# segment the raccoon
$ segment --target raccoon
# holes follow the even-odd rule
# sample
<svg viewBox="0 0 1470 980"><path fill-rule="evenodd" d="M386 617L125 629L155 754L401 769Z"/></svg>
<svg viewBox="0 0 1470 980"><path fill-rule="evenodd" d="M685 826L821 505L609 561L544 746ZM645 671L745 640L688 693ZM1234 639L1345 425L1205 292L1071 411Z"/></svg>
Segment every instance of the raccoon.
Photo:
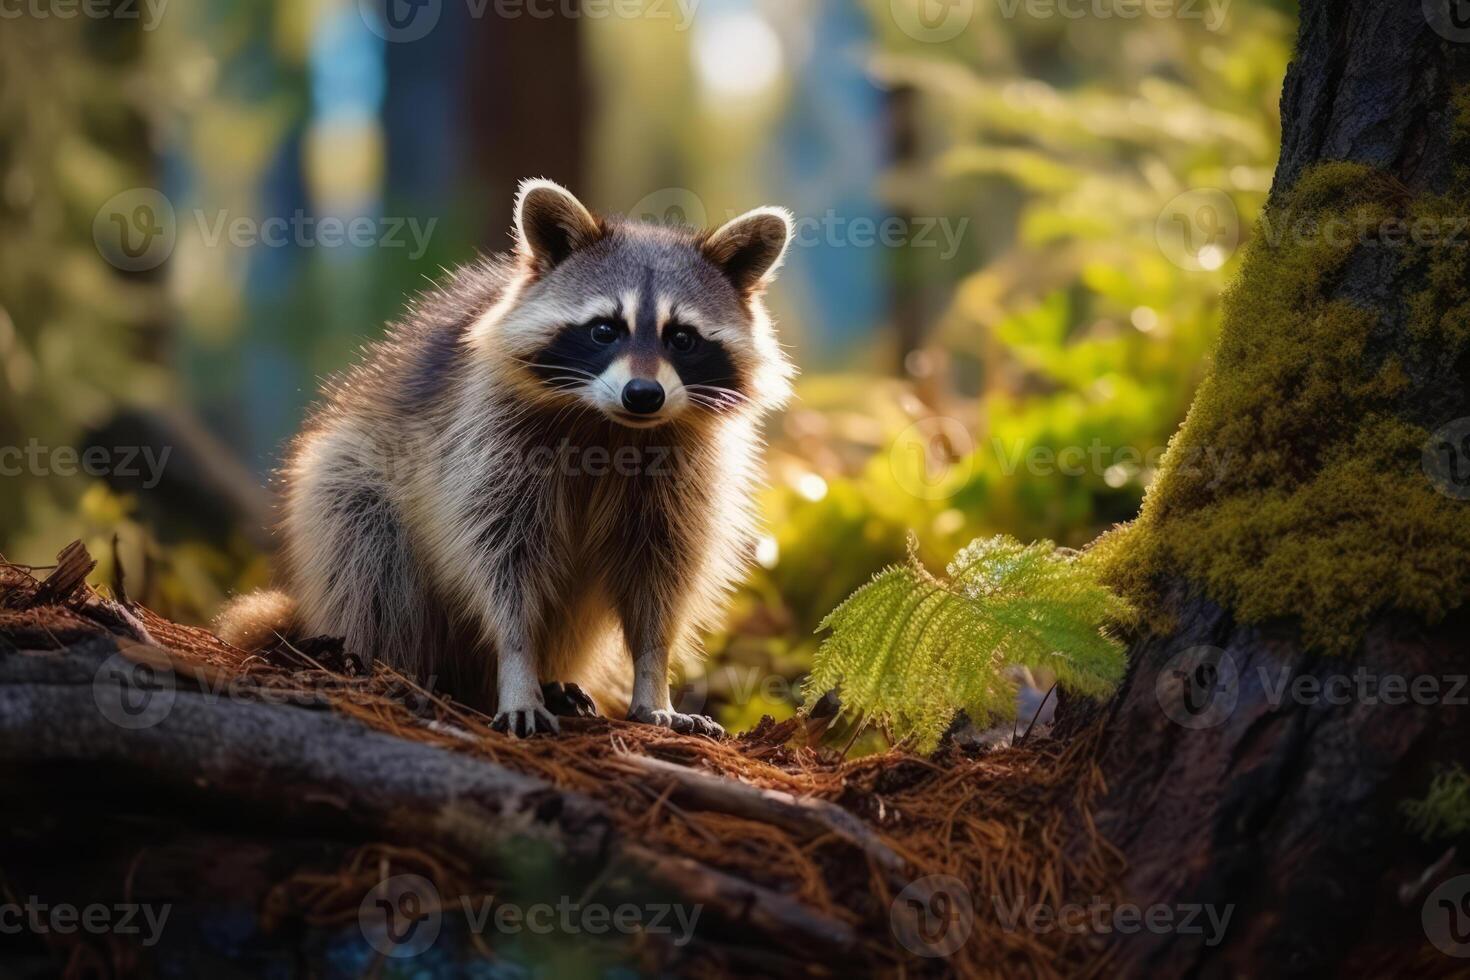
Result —
<svg viewBox="0 0 1470 980"><path fill-rule="evenodd" d="M284 590L240 596L224 609L216 626L225 640L253 650L284 638L328 635L494 714L496 727L521 735L560 730L556 715L604 709L682 732L721 734L714 721L671 705L670 669L691 666L753 551L762 416L786 404L794 369L780 347L762 296L783 260L793 228L789 213L761 207L705 232L596 216L567 190L548 180L523 182L515 204L515 250L462 268L417 301L356 366L325 386L323 399L293 443L281 475Z"/></svg>

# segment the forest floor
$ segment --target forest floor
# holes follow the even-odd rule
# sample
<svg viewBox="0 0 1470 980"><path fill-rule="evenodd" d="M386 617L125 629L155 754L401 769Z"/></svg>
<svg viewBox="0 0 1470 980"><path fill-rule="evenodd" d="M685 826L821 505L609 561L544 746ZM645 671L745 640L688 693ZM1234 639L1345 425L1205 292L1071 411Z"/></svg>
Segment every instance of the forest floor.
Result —
<svg viewBox="0 0 1470 980"><path fill-rule="evenodd" d="M97 958L125 966L160 957L198 964L211 956L241 955L257 935L301 961L314 955L302 929L350 936L379 974L384 954L361 915L375 889L409 874L429 883L435 913L484 896L530 895L527 854L545 855L534 874L582 902L661 894L702 912L690 942L676 944L647 928L609 940L614 960L669 974L839 974L855 968L892 975L1073 975L1102 972L1100 936L1027 920L1028 909L1088 905L1114 895L1123 859L1092 827L1091 807L1105 789L1095 765L1097 729L1063 742L1043 735L980 753L948 744L930 758L895 750L854 760L819 744L825 722L798 717L717 741L609 719L562 719L563 734L519 740L492 730L489 718L425 688L381 663L366 666L327 640L250 656L200 628L183 626L84 584L93 562L74 544L48 570L0 564L0 802L19 803L0 824L0 887L75 903L78 895L138 895L152 861L174 854L159 894L188 907L185 931L148 951L80 935L46 937L47 946L73 966ZM461 954L491 963L524 950L494 930L467 928ZM79 824L107 843L105 858L48 864L34 855L64 853ZM211 906L229 907L252 921L224 950L211 927ZM209 841L230 840L232 857L221 867Z"/></svg>

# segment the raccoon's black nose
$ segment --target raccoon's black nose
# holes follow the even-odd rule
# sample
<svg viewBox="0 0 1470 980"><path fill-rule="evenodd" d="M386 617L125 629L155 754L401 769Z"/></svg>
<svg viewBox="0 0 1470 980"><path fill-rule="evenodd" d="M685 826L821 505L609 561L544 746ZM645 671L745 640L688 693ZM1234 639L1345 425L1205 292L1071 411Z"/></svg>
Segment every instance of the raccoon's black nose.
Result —
<svg viewBox="0 0 1470 980"><path fill-rule="evenodd" d="M643 415L656 413L664 404L665 394L661 385L656 381L641 379L632 379L625 385L621 398L624 408L633 413Z"/></svg>

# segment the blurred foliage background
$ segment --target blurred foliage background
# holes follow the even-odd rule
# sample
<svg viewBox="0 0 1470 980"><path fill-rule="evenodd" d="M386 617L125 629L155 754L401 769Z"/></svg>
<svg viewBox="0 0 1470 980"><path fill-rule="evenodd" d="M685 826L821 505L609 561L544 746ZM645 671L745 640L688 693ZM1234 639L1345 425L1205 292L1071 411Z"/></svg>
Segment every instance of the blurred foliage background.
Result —
<svg viewBox="0 0 1470 980"><path fill-rule="evenodd" d="M324 375L339 368L439 269L505 246L516 178L549 175L605 210L710 224L759 203L784 203L799 216L799 238L772 301L803 374L796 406L770 426L769 534L723 635L710 638L708 689L727 726L791 712L823 615L885 565L902 559L909 529L937 565L976 535L1001 532L1078 547L1135 511L1163 446L1184 415L1216 335L1219 295L1268 188L1279 142L1277 104L1295 19L1294 4L1247 0L1134 5L1122 0L642 0L636 3L437 0L388 8L371 0L99 2L84 9L38 0L0 28L0 553L39 566L76 536L104 561L97 579L111 581L114 534L132 595L182 620L205 621L226 594L268 581L269 474Z"/></svg>

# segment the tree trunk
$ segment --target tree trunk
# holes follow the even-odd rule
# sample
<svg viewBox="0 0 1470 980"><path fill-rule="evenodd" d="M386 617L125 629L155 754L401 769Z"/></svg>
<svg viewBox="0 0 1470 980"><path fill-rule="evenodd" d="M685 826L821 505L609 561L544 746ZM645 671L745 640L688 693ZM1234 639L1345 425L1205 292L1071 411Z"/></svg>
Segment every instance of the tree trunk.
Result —
<svg viewBox="0 0 1470 980"><path fill-rule="evenodd" d="M1129 675L1101 718L1068 704L1066 725L1095 721L1108 727L1100 761L1110 790L1095 820L1130 861L1124 891L1139 904L1234 906L1222 941L1179 929L1115 935L1121 970L1171 976L1381 974L1387 967L1446 973L1463 964L1431 946L1426 895L1447 878L1470 871L1453 838L1423 841L1408 827L1400 803L1424 795L1437 766L1466 759L1470 722L1461 684L1468 668L1462 551L1418 564L1444 576L1443 615L1425 614L1365 602L1375 583L1322 582L1356 558L1327 552L1331 561L1310 572L1333 622L1362 621L1350 650L1326 654L1303 626L1305 616L1244 614L1242 594L1167 563L1151 570L1147 617L1159 626L1133 644ZM1265 221L1288 212L1294 191L1320 164L1342 160L1374 168L1408 209L1432 195L1463 203L1464 90L1470 79L1470 30L1457 44L1431 25L1417 1L1303 0L1298 45L1282 97L1283 148ZM1428 433L1470 414L1464 337L1416 325L1417 303L1464 304L1464 258L1455 277L1429 275L1406 252L1370 235L1358 241L1279 332L1307 338L1322 304L1344 302L1373 316L1353 384L1393 359L1404 370L1391 398L1373 403L1389 421ZM1268 422L1234 417L1254 453L1274 452L1278 471L1297 469L1261 494L1305 486L1328 471L1336 444L1305 426L1354 426L1363 420L1350 409L1343 417ZM1254 285L1247 274L1227 300L1222 351L1200 403L1234 383L1248 384L1261 353L1241 338ZM1230 501L1178 493L1181 478L1166 467L1140 522L1174 521L1177 528ZM1382 528L1372 546L1405 554L1452 535L1464 542L1470 501L1450 487L1432 507L1445 532L1406 546ZM1258 588L1277 587L1268 569L1300 543L1267 536L1257 559ZM1432 678L1438 691L1421 704L1381 685L1389 677ZM1403 486L1428 479L1418 454L1398 453L1390 469ZM1285 375L1304 385L1323 382L1315 359L1337 353L1319 349ZM1208 423L1199 402L1170 454L1180 454ZM1265 420L1275 397L1291 412L1293 389L1285 385L1262 401ZM1218 548L1216 538L1174 541L1175 551Z"/></svg>
<svg viewBox="0 0 1470 980"><path fill-rule="evenodd" d="M547 177L578 191L587 185L587 116L595 101L584 54L581 17L566 15L562 6L554 16L530 15L473 19L467 29L474 31L465 89L463 121L471 133L475 185L494 189L494 194L482 204L485 247L492 252L511 248L512 190L524 178Z"/></svg>

